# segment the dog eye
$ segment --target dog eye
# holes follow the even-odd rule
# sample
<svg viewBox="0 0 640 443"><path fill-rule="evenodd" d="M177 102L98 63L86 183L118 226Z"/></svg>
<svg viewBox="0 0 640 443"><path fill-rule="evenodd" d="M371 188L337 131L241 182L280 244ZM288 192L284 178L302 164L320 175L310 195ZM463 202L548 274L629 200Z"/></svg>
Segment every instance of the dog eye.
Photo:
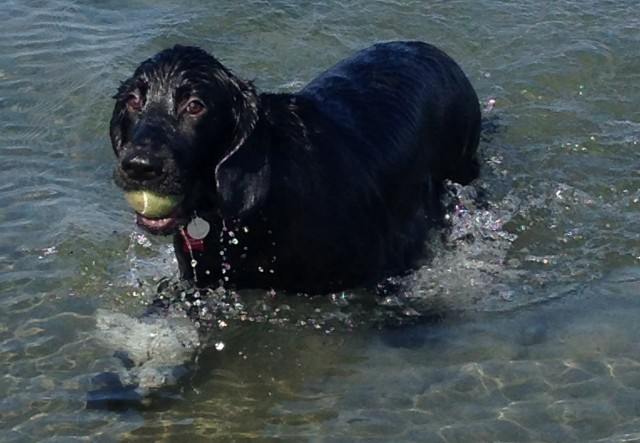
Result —
<svg viewBox="0 0 640 443"><path fill-rule="evenodd" d="M200 115L204 110L205 108L204 104L198 100L194 99L188 102L184 109L189 115L194 116Z"/></svg>
<svg viewBox="0 0 640 443"><path fill-rule="evenodd" d="M129 111L132 112L137 112L141 110L144 105L144 100L139 96L135 94L130 94L127 99L126 101L126 105Z"/></svg>

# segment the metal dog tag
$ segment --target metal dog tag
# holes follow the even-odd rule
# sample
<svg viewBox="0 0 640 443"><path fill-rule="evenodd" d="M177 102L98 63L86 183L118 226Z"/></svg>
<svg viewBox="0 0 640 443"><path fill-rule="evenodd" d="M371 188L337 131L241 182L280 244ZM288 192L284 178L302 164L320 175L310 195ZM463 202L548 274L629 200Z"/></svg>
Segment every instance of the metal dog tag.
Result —
<svg viewBox="0 0 640 443"><path fill-rule="evenodd" d="M208 234L210 230L210 224L205 220L199 217L194 217L187 226L187 232L191 238L196 239L204 239Z"/></svg>

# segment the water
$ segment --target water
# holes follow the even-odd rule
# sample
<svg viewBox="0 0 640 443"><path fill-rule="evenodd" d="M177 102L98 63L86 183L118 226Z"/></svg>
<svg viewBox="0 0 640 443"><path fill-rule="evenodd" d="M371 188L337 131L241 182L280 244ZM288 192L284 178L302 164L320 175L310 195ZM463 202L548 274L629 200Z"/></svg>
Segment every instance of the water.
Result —
<svg viewBox="0 0 640 443"><path fill-rule="evenodd" d="M138 1L6 1L0 14L0 165L3 179L0 183L0 441L355 441L591 441L640 441L640 356L637 314L640 310L639 136L640 132L640 21L635 2L378 1L309 2L275 1L270 2ZM121 192L110 183L112 159L106 133L115 88L141 60L174 42L201 45L263 90L292 90L352 51L378 40L422 39L440 46L462 63L497 130L482 146L485 164L481 186L489 198L489 208L475 207L468 188L452 199L452 230L444 241L435 240L433 261L403 282L408 290L374 303L367 294L349 293L312 299L259 293L221 294L201 326L210 329L203 346L171 362L145 357L159 366L188 361L192 370L146 405L120 412L86 409L87 392L97 388L94 376L106 372L132 375L113 354L119 339L104 340L104 315L139 315L162 279L173 273L172 255L163 239L149 239L136 230ZM188 327L178 321L171 328Z"/></svg>

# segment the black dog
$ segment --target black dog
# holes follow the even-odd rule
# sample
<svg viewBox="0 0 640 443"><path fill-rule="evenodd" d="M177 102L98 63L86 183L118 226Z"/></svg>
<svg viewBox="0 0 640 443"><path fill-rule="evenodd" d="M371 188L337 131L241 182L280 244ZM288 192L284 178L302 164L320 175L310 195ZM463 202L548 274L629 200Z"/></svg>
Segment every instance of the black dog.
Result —
<svg viewBox="0 0 640 443"><path fill-rule="evenodd" d="M149 190L162 195L185 196L172 212L158 219L138 214L138 224L155 234L172 234L182 275L200 285L267 288L316 293L375 284L384 277L407 271L424 253L426 233L442 216L440 196L444 179L466 184L478 176L476 153L480 129L479 99L459 66L441 50L421 42L393 42L374 45L333 66L296 94L258 94L251 83L237 78L213 57L197 47L174 46L143 62L118 91L110 127L111 142L119 161L115 170L115 181L124 191Z"/></svg>

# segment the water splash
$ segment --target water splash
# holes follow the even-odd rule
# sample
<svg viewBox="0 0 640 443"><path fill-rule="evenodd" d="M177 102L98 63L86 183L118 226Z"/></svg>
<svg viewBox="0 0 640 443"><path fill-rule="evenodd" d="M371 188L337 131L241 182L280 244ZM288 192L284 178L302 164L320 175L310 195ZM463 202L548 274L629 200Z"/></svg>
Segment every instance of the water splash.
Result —
<svg viewBox="0 0 640 443"><path fill-rule="evenodd" d="M470 187L448 182L443 202L447 208L446 219L448 227L433 234L428 246L431 255L422 267L405 276L386 279L378 288L354 290L311 297L303 294L293 295L272 290L236 291L224 289L196 289L174 276L166 279L150 295L166 306L176 306L188 313L201 331L222 330L232 323L253 322L267 323L286 328L310 328L327 332L338 329L347 330L367 325L381 326L396 325L436 319L444 313L511 310L558 297L576 289L576 284L550 285L570 273L565 267L574 267L573 272L589 273L589 269L582 269L579 261L567 259L563 249L580 243L589 232L587 225L565 226L565 218L576 219L574 212L587 209L597 201L586 193L562 183L548 184L523 192L510 191L499 197L483 182ZM228 247L246 247L242 241L242 225L231 228L224 226L220 234L222 276L228 281L232 269L226 257ZM541 235L534 222L538 219L550 225L559 237L556 249L534 248L536 241L521 242L521 236ZM149 239L137 232L131 236L132 251L149 253ZM136 265L136 281L140 283L144 260L132 258L131 263ZM149 283L158 286L155 277Z"/></svg>
<svg viewBox="0 0 640 443"><path fill-rule="evenodd" d="M173 245L169 244L154 242L151 239L142 229L136 226L129 236L129 243L125 255L125 260L126 272L122 279L118 279L121 285L136 288L144 288L155 284L168 276L175 275L177 267L177 260L175 256Z"/></svg>
<svg viewBox="0 0 640 443"><path fill-rule="evenodd" d="M131 234L128 261L131 266L129 282L138 285L157 286L157 290L151 290L156 303L181 309L191 317L201 331L221 330L235 322L256 322L273 324L282 327L308 328L329 332L338 329L353 329L368 324L378 325L399 324L433 318L434 312L446 309L466 309L473 304L477 295L469 295L469 290L477 292L486 290L504 272L506 254L517 235L503 229L521 209L521 200L509 195L497 204L480 205L477 188L452 184L448 185L445 203L449 210L447 217L449 228L430 242L429 249L435 252L429 263L406 277L388 279L376 290L356 290L311 297L303 294L294 295L273 291L244 291L240 293L222 288L214 289L196 289L191 284L181 281L175 276L163 279L159 286L156 272L150 273L153 278L149 279L149 267L142 257L150 255L153 247L148 237L137 229ZM227 247L240 247L242 230L247 228L239 225L235 230L224 225L220 234L220 249L223 280L228 281L232 269L226 257ZM501 301L512 299L508 289L503 289ZM198 263L190 250L194 274Z"/></svg>

